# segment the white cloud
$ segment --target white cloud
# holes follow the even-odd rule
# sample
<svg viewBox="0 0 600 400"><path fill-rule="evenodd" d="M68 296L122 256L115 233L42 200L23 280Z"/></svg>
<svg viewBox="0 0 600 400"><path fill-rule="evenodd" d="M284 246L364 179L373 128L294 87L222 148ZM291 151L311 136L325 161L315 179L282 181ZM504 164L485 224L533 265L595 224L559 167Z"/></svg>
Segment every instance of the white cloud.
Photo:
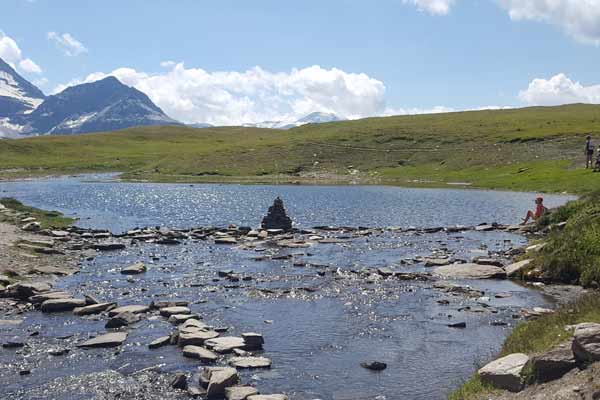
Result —
<svg viewBox="0 0 600 400"><path fill-rule="evenodd" d="M160 66L164 68L170 68L176 65L176 62L169 60L168 61L164 61L160 63Z"/></svg>
<svg viewBox="0 0 600 400"><path fill-rule="evenodd" d="M516 20L531 20L549 23L560 27L565 30L568 34L580 41L600 45L600 0L498 0L501 5L508 10L511 19Z"/></svg>
<svg viewBox="0 0 600 400"><path fill-rule="evenodd" d="M578 82L573 81L562 72L548 79L535 79L531 81L527 89L520 92L519 97L522 101L529 105L540 105L545 106L575 103L600 103L600 85L595 85L585 86Z"/></svg>
<svg viewBox="0 0 600 400"><path fill-rule="evenodd" d="M88 52L88 50L81 42L74 38L71 34L67 33L59 34L55 32L48 32L47 37L49 40L54 41L61 50L68 56L76 56Z"/></svg>
<svg viewBox="0 0 600 400"><path fill-rule="evenodd" d="M454 4L456 0L403 0L404 3L416 6L419 10L435 15L445 15L449 13L451 8Z"/></svg>
<svg viewBox="0 0 600 400"><path fill-rule="evenodd" d="M56 87L55 92L61 91L67 86L84 82L92 82L112 74L125 84L135 87L145 93L170 116L184 122L206 122L217 125L238 125L244 123L254 123L271 120L292 121L315 111L334 113L341 117L351 119L384 114L385 110L385 87L382 82L363 73L349 73L336 68L326 69L316 66L277 73L270 72L258 67L242 72L231 71L209 72L199 68L186 68L183 63L178 63L167 72L155 74L149 74L130 68L120 68L109 73L94 73L82 80L78 80Z"/></svg>
<svg viewBox="0 0 600 400"><path fill-rule="evenodd" d="M24 59L19 62L19 68L24 71L30 73L42 73L42 69L34 62L31 59L27 58L28 59Z"/></svg>
<svg viewBox="0 0 600 400"><path fill-rule="evenodd" d="M21 70L22 72L33 73L41 73L42 69L34 62L28 58L24 58L21 50L14 39L6 35L0 29L0 57L6 62L14 68Z"/></svg>

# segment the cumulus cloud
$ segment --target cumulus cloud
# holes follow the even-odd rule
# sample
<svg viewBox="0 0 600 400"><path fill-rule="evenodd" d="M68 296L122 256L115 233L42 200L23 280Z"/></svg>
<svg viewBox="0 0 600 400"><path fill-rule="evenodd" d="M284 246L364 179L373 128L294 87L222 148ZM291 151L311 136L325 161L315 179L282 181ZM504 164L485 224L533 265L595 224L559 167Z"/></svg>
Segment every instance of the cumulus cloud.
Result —
<svg viewBox="0 0 600 400"><path fill-rule="evenodd" d="M570 35L580 41L600 45L600 0L498 0L502 7L506 8L512 20L530 20L544 22L553 24L562 28Z"/></svg>
<svg viewBox="0 0 600 400"><path fill-rule="evenodd" d="M572 80L563 73L560 73L548 79L535 79L531 81L527 89L520 92L519 97L522 101L529 105L539 105L546 106L573 103L600 103L600 85L595 85L585 86L578 82Z"/></svg>
<svg viewBox="0 0 600 400"><path fill-rule="evenodd" d="M292 121L316 111L332 113L344 118L353 119L382 114L386 111L385 98L385 86L382 82L363 73L349 73L336 68L327 69L317 66L276 73L256 67L243 72L229 71L211 72L198 68L186 68L183 63L178 63L166 72L151 74L138 71L132 68L120 68L108 73L94 73L81 80L76 80L57 87L55 93L68 86L80 83L96 81L110 75L117 78L126 85L133 86L145 93L171 117L187 123L205 122L217 125L235 125L273 120L282 121Z"/></svg>
<svg viewBox="0 0 600 400"><path fill-rule="evenodd" d="M76 56L88 52L88 50L81 42L74 38L71 34L67 33L60 34L55 32L48 32L47 37L50 40L56 43L57 46L68 56Z"/></svg>
<svg viewBox="0 0 600 400"><path fill-rule="evenodd" d="M24 58L21 50L15 40L5 34L0 29L0 57L6 62L14 68L27 73L41 73L42 70L35 62L28 58Z"/></svg>
<svg viewBox="0 0 600 400"><path fill-rule="evenodd" d="M403 0L404 3L416 6L420 10L429 13L433 15L445 15L449 13L451 8L454 4L456 0Z"/></svg>

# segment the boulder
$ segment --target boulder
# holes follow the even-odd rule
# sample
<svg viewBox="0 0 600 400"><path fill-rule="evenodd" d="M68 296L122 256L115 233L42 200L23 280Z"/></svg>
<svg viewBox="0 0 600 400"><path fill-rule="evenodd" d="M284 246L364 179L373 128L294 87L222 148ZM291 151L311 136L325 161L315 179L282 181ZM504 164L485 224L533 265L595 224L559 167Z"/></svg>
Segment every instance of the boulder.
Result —
<svg viewBox="0 0 600 400"><path fill-rule="evenodd" d="M274 229L280 229L286 231L292 230L292 220L288 217L285 209L284 204L281 198L277 197L272 205L269 209L267 215L263 219L261 224L262 228L267 230Z"/></svg>
<svg viewBox="0 0 600 400"><path fill-rule="evenodd" d="M471 263L466 263L464 264L453 264L436 268L433 273L444 278L453 279L483 279L506 278L506 273L503 268L490 265L483 265Z"/></svg>
<svg viewBox="0 0 600 400"><path fill-rule="evenodd" d="M521 375L523 369L529 361L529 357L527 355L520 353L515 353L496 360L488 364L479 370L478 373L482 381L497 388L515 392L522 390L523 386L523 379Z"/></svg>
<svg viewBox="0 0 600 400"><path fill-rule="evenodd" d="M116 307L116 303L108 302L104 303L101 303L89 305L82 307L78 307L73 309L73 313L80 316L87 315L96 314L107 310L112 307ZM87 305L87 299L86 302Z"/></svg>
<svg viewBox="0 0 600 400"><path fill-rule="evenodd" d="M24 231L32 232L36 232L41 230L41 225L39 222L33 221L35 222L30 222L23 225L21 229Z"/></svg>
<svg viewBox="0 0 600 400"><path fill-rule="evenodd" d="M41 312L56 312L69 311L74 309L78 307L82 307L86 305L85 299L65 298L61 298L57 299L53 299L44 301L41 305Z"/></svg>
<svg viewBox="0 0 600 400"><path fill-rule="evenodd" d="M270 368L272 364L271 360L265 357L232 357L229 361L229 363L232 367L248 369L251 368Z"/></svg>
<svg viewBox="0 0 600 400"><path fill-rule="evenodd" d="M147 268L144 263L140 262L139 262L124 268L121 270L121 274L130 275L139 274L143 273L147 271Z"/></svg>
<svg viewBox="0 0 600 400"><path fill-rule="evenodd" d="M246 344L243 338L239 337L216 337L206 341L206 346L212 349L218 353L228 353L232 351L237 348L244 348Z"/></svg>
<svg viewBox="0 0 600 400"><path fill-rule="evenodd" d="M509 265L505 267L506 275L510 278L519 276L524 269L533 261L529 259L526 260L520 261Z"/></svg>
<svg viewBox="0 0 600 400"><path fill-rule="evenodd" d="M207 379L208 377L207 397L220 397L224 396L226 388L233 386L239 382L239 376L235 368L225 367L216 367L208 370Z"/></svg>
<svg viewBox="0 0 600 400"><path fill-rule="evenodd" d="M558 379L568 372L577 367L578 362L573 353L572 349L572 341L543 354L535 356L531 359L530 363L534 372L537 382L543 383Z"/></svg>
<svg viewBox="0 0 600 400"><path fill-rule="evenodd" d="M144 305L126 305L128 306L123 306L116 308L113 309L109 311L109 316L111 317L125 312L129 312L134 314L145 313L149 311L149 307Z"/></svg>
<svg viewBox="0 0 600 400"><path fill-rule="evenodd" d="M600 324L587 323L574 326L575 327L572 350L577 359L584 362L592 362L600 361Z"/></svg>
<svg viewBox="0 0 600 400"><path fill-rule="evenodd" d="M229 387L225 389L225 398L228 400L244 400L248 398L248 396L254 395L258 393L257 389L253 387L249 386L232 386L234 387Z"/></svg>
<svg viewBox="0 0 600 400"><path fill-rule="evenodd" d="M218 355L211 351L203 347L192 345L188 345L183 347L183 354L185 357L197 359L203 362L213 362L218 359Z"/></svg>
<svg viewBox="0 0 600 400"><path fill-rule="evenodd" d="M120 345L126 340L127 336L127 332L117 332L105 334L89 340L77 345L77 347L87 348L106 347L115 347Z"/></svg>

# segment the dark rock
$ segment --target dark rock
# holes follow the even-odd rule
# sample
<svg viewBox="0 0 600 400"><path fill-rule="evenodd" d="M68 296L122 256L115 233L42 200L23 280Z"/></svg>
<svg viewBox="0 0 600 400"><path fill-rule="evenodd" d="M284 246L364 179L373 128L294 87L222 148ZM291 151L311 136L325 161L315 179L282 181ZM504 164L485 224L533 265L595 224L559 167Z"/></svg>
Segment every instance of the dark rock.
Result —
<svg viewBox="0 0 600 400"><path fill-rule="evenodd" d="M121 270L121 274L130 275L139 274L143 273L147 271L147 268L144 263L140 262L139 262L124 268Z"/></svg>
<svg viewBox="0 0 600 400"><path fill-rule="evenodd" d="M569 342L568 344L561 346L543 354L533 357L530 362L534 372L537 382L543 383L558 379L568 372L577 367L578 363L571 349L571 343Z"/></svg>
<svg viewBox="0 0 600 400"><path fill-rule="evenodd" d="M170 336L165 336L154 340L148 346L148 348L153 349L159 348L168 344L170 344L171 338Z"/></svg>
<svg viewBox="0 0 600 400"><path fill-rule="evenodd" d="M183 373L176 373L174 377L171 382L171 386L176 389L183 390L187 390L188 388L187 376Z"/></svg>
<svg viewBox="0 0 600 400"><path fill-rule="evenodd" d="M44 301L41 305L41 312L56 312L69 311L79 307L84 307L86 303L84 299L65 298L61 299L53 299Z"/></svg>
<svg viewBox="0 0 600 400"><path fill-rule="evenodd" d="M376 361L371 361L367 362L362 362L360 365L364 368L375 371L381 371L387 368L387 364L382 362Z"/></svg>
<svg viewBox="0 0 600 400"><path fill-rule="evenodd" d="M448 327L453 328L463 329L467 326L465 322L458 322L460 323L448 324Z"/></svg>
<svg viewBox="0 0 600 400"><path fill-rule="evenodd" d="M127 338L127 332L116 332L102 335L86 341L76 346L86 348L107 347L115 347L121 345Z"/></svg>
<svg viewBox="0 0 600 400"><path fill-rule="evenodd" d="M287 231L292 230L292 220L288 217L282 200L278 196L274 202L272 206L269 208L268 213L263 219L261 225L263 229L281 229Z"/></svg>

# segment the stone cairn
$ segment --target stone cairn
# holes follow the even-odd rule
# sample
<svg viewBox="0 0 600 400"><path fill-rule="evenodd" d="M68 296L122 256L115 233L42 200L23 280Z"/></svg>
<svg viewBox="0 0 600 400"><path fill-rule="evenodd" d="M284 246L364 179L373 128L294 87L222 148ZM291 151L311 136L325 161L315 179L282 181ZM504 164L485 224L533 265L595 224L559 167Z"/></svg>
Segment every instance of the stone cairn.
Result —
<svg viewBox="0 0 600 400"><path fill-rule="evenodd" d="M262 223L262 229L282 229L288 231L292 229L292 221L287 215L283 202L278 196L271 207L269 207L268 214L263 218Z"/></svg>

